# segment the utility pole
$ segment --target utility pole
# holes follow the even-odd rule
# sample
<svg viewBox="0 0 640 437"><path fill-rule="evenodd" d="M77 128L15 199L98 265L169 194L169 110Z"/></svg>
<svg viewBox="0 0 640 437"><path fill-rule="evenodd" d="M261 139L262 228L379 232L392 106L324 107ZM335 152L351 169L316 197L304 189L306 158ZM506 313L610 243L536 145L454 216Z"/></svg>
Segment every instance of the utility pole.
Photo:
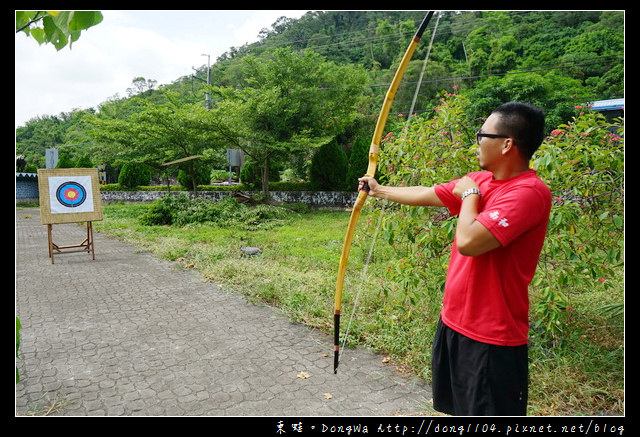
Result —
<svg viewBox="0 0 640 437"><path fill-rule="evenodd" d="M206 81L207 87L205 91L205 105L208 111L211 109L211 98L209 90L209 86L211 85L210 68L210 54L203 54L200 56L207 56L208 59L207 64L207 77ZM198 70L194 67L191 68L196 71L196 74L191 77L200 80L204 82L204 80L197 76Z"/></svg>
<svg viewBox="0 0 640 437"><path fill-rule="evenodd" d="M209 90L207 86L207 89L205 91L205 101L207 110L211 110L211 98ZM208 86L210 86L210 55L208 54L204 54L201 56L207 56L208 59L207 64L207 85Z"/></svg>

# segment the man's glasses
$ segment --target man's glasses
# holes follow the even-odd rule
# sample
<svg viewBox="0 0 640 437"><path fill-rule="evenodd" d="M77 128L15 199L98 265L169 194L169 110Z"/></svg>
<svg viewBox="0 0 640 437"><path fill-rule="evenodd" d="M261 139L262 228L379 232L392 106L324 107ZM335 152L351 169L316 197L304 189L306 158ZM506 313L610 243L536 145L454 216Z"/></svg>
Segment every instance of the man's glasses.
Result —
<svg viewBox="0 0 640 437"><path fill-rule="evenodd" d="M492 139L499 138L510 138L509 136L500 134L491 134L487 133L477 132L476 135L477 143L480 144L481 138L483 137L494 138Z"/></svg>

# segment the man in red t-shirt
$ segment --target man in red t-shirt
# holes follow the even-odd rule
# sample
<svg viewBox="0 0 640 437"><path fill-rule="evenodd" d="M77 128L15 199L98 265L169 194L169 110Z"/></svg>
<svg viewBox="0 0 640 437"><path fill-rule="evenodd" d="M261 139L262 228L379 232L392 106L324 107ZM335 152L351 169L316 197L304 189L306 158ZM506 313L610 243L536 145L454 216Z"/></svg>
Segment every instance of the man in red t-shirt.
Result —
<svg viewBox="0 0 640 437"><path fill-rule="evenodd" d="M434 409L451 415L526 415L528 376L527 355L529 299L528 286L533 278L546 233L551 204L551 194L548 188L529 167L529 161L544 137L544 114L541 109L525 103L511 102L500 106L489 116L477 134L479 163L482 171L474 172L454 181L432 187L392 187L379 185L373 178L361 177L361 189L367 184L370 195L400 203L419 206L445 206L458 220L447 276L441 315L433 345L432 364Z"/></svg>

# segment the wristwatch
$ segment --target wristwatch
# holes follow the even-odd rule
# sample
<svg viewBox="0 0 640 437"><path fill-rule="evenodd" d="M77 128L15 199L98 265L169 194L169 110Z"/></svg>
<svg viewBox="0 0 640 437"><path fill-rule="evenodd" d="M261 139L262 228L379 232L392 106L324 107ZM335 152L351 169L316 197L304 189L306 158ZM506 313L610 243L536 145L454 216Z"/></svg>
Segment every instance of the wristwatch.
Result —
<svg viewBox="0 0 640 437"><path fill-rule="evenodd" d="M468 196L472 194L476 194L480 196L482 195L479 189L477 188L470 188L466 190L462 193L461 200L463 200Z"/></svg>

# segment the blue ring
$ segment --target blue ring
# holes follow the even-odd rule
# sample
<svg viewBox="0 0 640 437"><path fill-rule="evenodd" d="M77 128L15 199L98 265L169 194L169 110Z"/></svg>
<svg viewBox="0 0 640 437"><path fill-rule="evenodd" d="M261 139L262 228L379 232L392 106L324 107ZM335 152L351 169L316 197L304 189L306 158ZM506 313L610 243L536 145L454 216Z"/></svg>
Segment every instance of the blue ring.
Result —
<svg viewBox="0 0 640 437"><path fill-rule="evenodd" d="M61 183L56 192L56 197L58 201L64 206L71 207L77 207L81 205L86 199L86 192L85 188L81 185L77 183L72 181ZM70 201L63 196L63 191L70 188L75 189L80 194L78 198Z"/></svg>

